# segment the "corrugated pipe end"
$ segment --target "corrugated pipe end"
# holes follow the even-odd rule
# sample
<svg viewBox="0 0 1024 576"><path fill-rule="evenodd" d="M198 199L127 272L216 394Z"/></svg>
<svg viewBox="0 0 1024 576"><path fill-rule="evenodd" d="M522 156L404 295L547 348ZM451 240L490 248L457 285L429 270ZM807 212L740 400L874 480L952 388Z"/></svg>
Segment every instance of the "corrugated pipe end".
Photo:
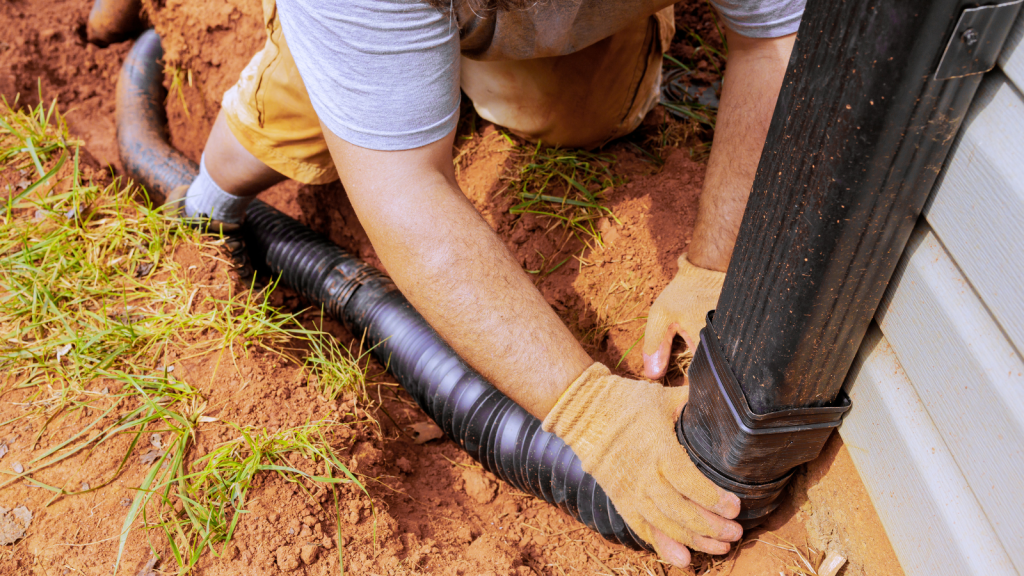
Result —
<svg viewBox="0 0 1024 576"><path fill-rule="evenodd" d="M130 39L139 33L144 27L141 11L142 9L141 0L96 0L91 10L87 22L86 31L88 42L103 46Z"/></svg>

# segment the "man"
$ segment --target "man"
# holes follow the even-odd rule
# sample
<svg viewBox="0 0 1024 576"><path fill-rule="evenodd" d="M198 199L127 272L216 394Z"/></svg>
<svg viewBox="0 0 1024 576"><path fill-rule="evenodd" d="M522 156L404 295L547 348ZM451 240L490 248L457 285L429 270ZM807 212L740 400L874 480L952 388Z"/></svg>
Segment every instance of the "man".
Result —
<svg viewBox="0 0 1024 576"><path fill-rule="evenodd" d="M226 230L237 225L253 195L286 178L318 184L341 178L352 205L389 274L413 305L465 360L572 446L637 534L654 546L664 560L682 567L690 562L688 547L721 555L741 536L738 499L710 482L695 468L675 438L673 424L686 401L687 389L619 378L587 356L496 235L457 188L451 154L462 86L480 116L527 138L564 146L593 147L633 130L658 100L661 58L674 31L669 0L547 0L465 0L434 7L422 0L351 0L335 2L263 0L268 41L227 95L206 147L198 179L170 196L191 217L207 217ZM730 51L713 148L690 252L679 257L679 272L651 309L643 348L646 377L657 380L666 372L673 335L680 334L692 350L707 311L715 306L803 8L801 2L721 0L716 7L726 24Z"/></svg>

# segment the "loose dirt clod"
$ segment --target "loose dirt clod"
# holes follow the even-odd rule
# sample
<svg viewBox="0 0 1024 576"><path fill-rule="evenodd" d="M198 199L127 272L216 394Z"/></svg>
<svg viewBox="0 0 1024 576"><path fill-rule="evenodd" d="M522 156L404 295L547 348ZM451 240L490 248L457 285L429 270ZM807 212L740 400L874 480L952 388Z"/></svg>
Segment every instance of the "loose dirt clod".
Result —
<svg viewBox="0 0 1024 576"><path fill-rule="evenodd" d="M300 565L300 552L298 548L294 546L282 546L276 550L276 557L278 568L283 571L288 572L298 569Z"/></svg>
<svg viewBox="0 0 1024 576"><path fill-rule="evenodd" d="M0 506L0 545L9 545L14 543L24 537L33 517L31 512L24 506L19 506L11 510Z"/></svg>
<svg viewBox="0 0 1024 576"><path fill-rule="evenodd" d="M316 561L318 552L318 546L314 545L306 545L301 548L300 552L300 556L303 563L307 565L313 564Z"/></svg>
<svg viewBox="0 0 1024 576"><path fill-rule="evenodd" d="M497 489L496 483L489 478L481 469L474 468L464 469L461 476L464 482L464 489L468 495L480 504L486 504L492 501L495 497Z"/></svg>

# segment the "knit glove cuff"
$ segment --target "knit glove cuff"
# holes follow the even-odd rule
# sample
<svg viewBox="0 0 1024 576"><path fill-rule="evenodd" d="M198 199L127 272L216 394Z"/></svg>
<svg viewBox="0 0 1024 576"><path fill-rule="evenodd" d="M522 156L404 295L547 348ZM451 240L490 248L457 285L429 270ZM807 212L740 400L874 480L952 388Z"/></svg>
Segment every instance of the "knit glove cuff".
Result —
<svg viewBox="0 0 1024 576"><path fill-rule="evenodd" d="M713 532L704 509L714 506L721 498L721 491L695 467L676 438L674 426L677 415L688 398L688 387L668 388L657 383L630 380L615 376L603 364L595 363L573 382L543 421L543 429L561 437L582 460L583 469L594 476L632 529L647 542L656 546L651 528L656 527L677 542L691 545L694 535L711 536Z"/></svg>

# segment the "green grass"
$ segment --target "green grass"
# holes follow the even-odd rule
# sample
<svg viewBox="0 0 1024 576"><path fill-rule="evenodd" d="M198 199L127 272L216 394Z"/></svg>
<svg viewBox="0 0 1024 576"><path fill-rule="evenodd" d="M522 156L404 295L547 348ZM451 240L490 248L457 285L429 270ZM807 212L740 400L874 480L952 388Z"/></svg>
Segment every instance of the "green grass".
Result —
<svg viewBox="0 0 1024 576"><path fill-rule="evenodd" d="M144 516L151 500L158 497L161 504L159 516L152 522L146 521L147 526L161 528L166 536L177 564L185 571L194 566L206 551L217 554L216 545L229 542L245 510L246 498L256 476L261 473L275 473L306 488L304 482L332 486L351 482L366 494L365 486L335 455L328 437L337 423L321 421L273 433L261 429L235 427L240 437L221 444L208 454L186 465L182 450L168 451L160 461L154 463L150 474L140 488L131 511L125 521L121 535L125 535L140 513ZM289 462L297 456L308 462L307 468L321 467L323 473L318 474L307 472ZM185 429L177 429L175 439L182 444L189 435Z"/></svg>
<svg viewBox="0 0 1024 576"><path fill-rule="evenodd" d="M172 258L178 249L192 250L205 263L224 258L220 239L205 237L134 200L142 193L130 183L117 180L103 186L84 180L79 165L79 143L70 138L56 103L21 109L0 100L0 320L0 394L18 393L23 413L1 425L24 419L34 424L32 447L47 446L18 474L3 471L0 487L19 481L52 492L47 506L58 499L99 490L139 463L133 454L156 433L163 438L152 462L143 462L145 474L119 533L118 566L132 529L161 527L182 574L218 544L229 541L244 511L248 492L258 474L280 474L288 480L330 486L349 482L366 489L333 453L331 431L338 423L318 422L274 433L232 425L241 435L195 460L196 434L215 420L202 414L210 400L163 365L169 352L182 359L217 353L218 368L232 369L235 360L260 347L302 366L316 390L330 399L351 391L365 398L366 372L365 354L355 357L322 329L303 327L297 316L272 307L269 298L273 285L260 290L241 289L219 298ZM123 458L111 475L92 486L51 485L38 473L78 455L88 458L101 443L128 438ZM310 474L287 462L294 454L323 467L323 474Z"/></svg>
<svg viewBox="0 0 1024 576"><path fill-rule="evenodd" d="M611 169L617 160L612 154L590 152L583 150L548 147L539 142L535 145L516 145L513 139L506 135L520 161L514 170L506 175L510 192L518 202L509 209L512 214L535 214L553 221L585 243L603 244L597 222L602 216L618 221L612 211L601 204L607 192L613 188L625 184L625 178L615 175Z"/></svg>

